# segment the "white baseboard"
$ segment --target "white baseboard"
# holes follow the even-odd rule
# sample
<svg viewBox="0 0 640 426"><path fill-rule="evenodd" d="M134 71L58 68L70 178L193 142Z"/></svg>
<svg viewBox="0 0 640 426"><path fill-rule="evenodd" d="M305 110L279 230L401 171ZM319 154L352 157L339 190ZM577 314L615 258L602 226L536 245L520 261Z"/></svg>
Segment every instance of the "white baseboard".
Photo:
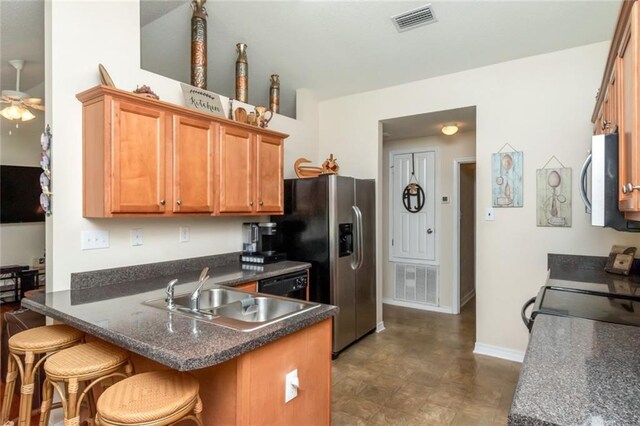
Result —
<svg viewBox="0 0 640 426"><path fill-rule="evenodd" d="M461 308L469 301L474 297L475 297L475 289L474 289L461 299L460 304L460 308Z"/></svg>
<svg viewBox="0 0 640 426"><path fill-rule="evenodd" d="M382 321L380 321L377 325L376 329L376 333L379 333L385 330L384 322Z"/></svg>
<svg viewBox="0 0 640 426"><path fill-rule="evenodd" d="M383 298L383 304L387 304L391 305L404 307L422 310L443 313L452 314L452 310L451 307L442 307L427 305L405 301L401 301L393 299L387 298Z"/></svg>
<svg viewBox="0 0 640 426"><path fill-rule="evenodd" d="M524 358L525 353L507 348L490 345L482 343L476 342L475 347L473 352L476 354L485 355L517 362L522 363Z"/></svg>

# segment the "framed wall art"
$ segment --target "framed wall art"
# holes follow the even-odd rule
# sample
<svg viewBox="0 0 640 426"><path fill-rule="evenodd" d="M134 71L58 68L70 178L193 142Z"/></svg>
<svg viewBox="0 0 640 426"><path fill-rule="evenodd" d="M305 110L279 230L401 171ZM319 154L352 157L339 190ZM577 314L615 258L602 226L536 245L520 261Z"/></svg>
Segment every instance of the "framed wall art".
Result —
<svg viewBox="0 0 640 426"><path fill-rule="evenodd" d="M523 152L514 150L507 152L502 150L507 146L511 147L507 142L501 150L496 153L492 154L491 166L492 172L492 206L499 208L523 207Z"/></svg>

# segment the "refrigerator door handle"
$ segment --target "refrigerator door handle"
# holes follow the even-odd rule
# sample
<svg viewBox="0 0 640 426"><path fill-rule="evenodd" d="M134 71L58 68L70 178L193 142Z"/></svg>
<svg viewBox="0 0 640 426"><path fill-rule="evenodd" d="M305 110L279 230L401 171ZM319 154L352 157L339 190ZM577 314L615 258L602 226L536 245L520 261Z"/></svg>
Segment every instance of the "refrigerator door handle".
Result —
<svg viewBox="0 0 640 426"><path fill-rule="evenodd" d="M355 244L355 264L353 268L355 270L359 269L362 265L363 261L363 230L362 215L361 211L355 204L352 208L355 215Z"/></svg>

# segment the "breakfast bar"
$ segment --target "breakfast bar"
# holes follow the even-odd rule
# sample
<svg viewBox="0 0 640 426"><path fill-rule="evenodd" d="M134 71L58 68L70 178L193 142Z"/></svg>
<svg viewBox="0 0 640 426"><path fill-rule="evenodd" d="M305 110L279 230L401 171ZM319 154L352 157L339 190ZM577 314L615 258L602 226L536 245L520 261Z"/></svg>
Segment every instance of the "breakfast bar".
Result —
<svg viewBox="0 0 640 426"><path fill-rule="evenodd" d="M165 286L170 279L180 279L175 288L175 296L191 293L195 287L199 271L193 270L166 277L162 276L87 287L87 279L99 283L96 277L85 277L81 288L43 294L22 301L25 307L85 332L90 335L131 351L136 373L162 369L188 371L199 380L204 407L203 416L206 424L253 424L258 417L263 421L267 418L277 423L286 418L296 423L329 424L331 369L331 319L337 310L334 306L320 304L309 310L285 318L253 331L239 331L176 312L146 305L147 301L165 297ZM310 265L302 262L281 262L275 265L267 265L260 271L242 270L236 262L210 267L211 278L205 285L205 289L216 287L224 288L286 273L308 269ZM296 369L300 383L298 397L285 404L285 375ZM105 275L103 281L109 281L113 275L124 271L118 270ZM140 273L144 268L139 266L130 277Z"/></svg>

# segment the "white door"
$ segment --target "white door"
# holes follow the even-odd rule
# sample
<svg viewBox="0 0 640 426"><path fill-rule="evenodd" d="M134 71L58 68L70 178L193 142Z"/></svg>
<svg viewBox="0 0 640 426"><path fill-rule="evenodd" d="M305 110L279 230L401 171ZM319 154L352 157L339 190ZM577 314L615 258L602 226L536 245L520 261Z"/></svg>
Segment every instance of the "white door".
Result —
<svg viewBox="0 0 640 426"><path fill-rule="evenodd" d="M424 261L436 261L436 255L435 244L437 231L435 227L435 173L436 155L434 151L424 151L411 153L392 154L391 162L392 166L390 199L392 204L392 213L390 222L392 246L390 252L392 261L405 261L409 260ZM424 205L419 212L411 212L406 209L403 200L403 193L406 187L411 182L417 182L424 191L425 198ZM416 205L417 198L412 198L412 206ZM416 177L412 180L412 170Z"/></svg>

